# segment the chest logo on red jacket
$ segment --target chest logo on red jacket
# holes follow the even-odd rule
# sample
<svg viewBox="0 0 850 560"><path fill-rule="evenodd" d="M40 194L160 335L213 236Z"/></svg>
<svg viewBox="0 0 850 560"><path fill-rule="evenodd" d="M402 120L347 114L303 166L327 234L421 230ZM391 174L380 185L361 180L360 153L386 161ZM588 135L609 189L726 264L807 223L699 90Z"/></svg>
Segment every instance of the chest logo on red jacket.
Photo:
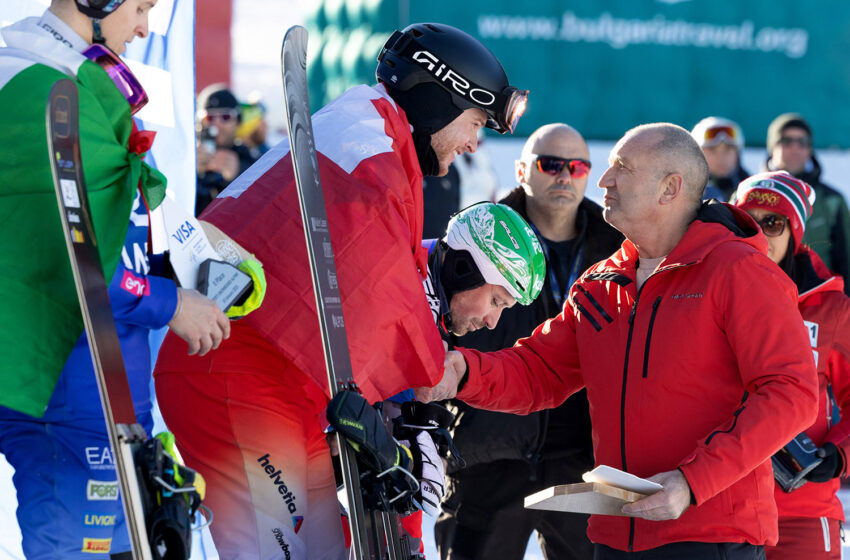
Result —
<svg viewBox="0 0 850 560"><path fill-rule="evenodd" d="M675 294L671 295L671 299L676 300L686 300L699 299L703 298L703 292L692 292L688 293Z"/></svg>

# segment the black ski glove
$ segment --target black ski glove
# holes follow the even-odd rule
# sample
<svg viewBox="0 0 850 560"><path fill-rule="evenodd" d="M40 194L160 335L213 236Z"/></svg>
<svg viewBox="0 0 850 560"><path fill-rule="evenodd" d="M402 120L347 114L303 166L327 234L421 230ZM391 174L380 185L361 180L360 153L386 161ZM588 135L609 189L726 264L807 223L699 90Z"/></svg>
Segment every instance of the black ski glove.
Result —
<svg viewBox="0 0 850 560"><path fill-rule="evenodd" d="M819 483L826 482L840 475L844 466L844 462L841 454L833 443L827 443L816 452L817 456L822 458L823 460L819 465L806 474L805 478L809 481Z"/></svg>
<svg viewBox="0 0 850 560"><path fill-rule="evenodd" d="M379 413L360 395L352 391L340 391L330 402L326 414L330 424L354 450L360 469L360 483L366 508L406 514L417 509L411 500L419 490L419 485L412 473L413 461L410 450L396 441L389 433Z"/></svg>

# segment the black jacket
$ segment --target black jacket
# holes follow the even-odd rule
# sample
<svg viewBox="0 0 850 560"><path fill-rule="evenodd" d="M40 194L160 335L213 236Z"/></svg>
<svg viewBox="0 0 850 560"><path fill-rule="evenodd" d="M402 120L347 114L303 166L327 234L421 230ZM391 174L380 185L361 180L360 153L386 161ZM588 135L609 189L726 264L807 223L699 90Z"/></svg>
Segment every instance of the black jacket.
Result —
<svg viewBox="0 0 850 560"><path fill-rule="evenodd" d="M569 398L557 408L522 416L475 409L455 400L451 405L457 415L452 430L455 445L467 463L467 467L503 459L520 459L535 464L542 459L556 459L571 457L586 464L586 468L593 468L590 420L586 395L583 390ZM530 306L518 305L503 311L497 327L492 330L483 329L455 339L455 345L486 351L493 351L512 346L518 339L529 335L540 324L562 310L553 298L548 273L541 294ZM597 262L609 256L618 249L623 239L621 234L603 220L601 207L585 198L579 205L577 217L578 241L577 247L583 245L584 249L579 269L579 274ZM522 187L517 187L500 202L514 208L528 221L525 207L526 195ZM449 473L457 471L459 467L450 460ZM551 433L550 426L558 426L557 434Z"/></svg>

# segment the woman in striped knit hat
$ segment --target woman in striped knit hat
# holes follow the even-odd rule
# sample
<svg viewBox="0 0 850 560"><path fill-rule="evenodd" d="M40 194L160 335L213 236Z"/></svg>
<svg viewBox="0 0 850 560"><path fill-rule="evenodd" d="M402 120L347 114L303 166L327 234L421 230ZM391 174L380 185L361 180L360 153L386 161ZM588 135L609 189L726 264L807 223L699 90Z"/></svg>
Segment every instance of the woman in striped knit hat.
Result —
<svg viewBox="0 0 850 560"><path fill-rule="evenodd" d="M840 526L844 519L842 506L836 495L840 485L839 478L847 475L847 457L850 450L850 299L843 292L843 279L829 271L815 252L801 243L807 220L811 216L815 195L810 185L781 170L759 174L741 181L732 203L749 213L760 225L769 243L768 256L781 267L797 285L799 294L799 308L808 329L817 366L820 388L819 413L816 422L805 432L819 448L823 461L806 475L807 483L787 494L777 483L774 490L779 516L779 540L776 546L766 548L767 560L804 559L841 559Z"/></svg>

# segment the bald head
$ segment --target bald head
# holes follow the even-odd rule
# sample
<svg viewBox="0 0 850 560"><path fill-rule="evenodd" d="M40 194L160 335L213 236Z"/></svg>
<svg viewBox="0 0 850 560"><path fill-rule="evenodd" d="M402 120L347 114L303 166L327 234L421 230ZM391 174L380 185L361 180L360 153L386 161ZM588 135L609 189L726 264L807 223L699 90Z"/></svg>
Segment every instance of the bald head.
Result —
<svg viewBox="0 0 850 560"><path fill-rule="evenodd" d="M670 123L653 123L638 126L628 131L617 144L622 144L631 139L639 138L647 140L646 146L651 155L655 157L658 173L664 175L674 173L682 174L684 191L688 200L692 202L694 206L698 206L702 199L704 189L709 177L709 168L703 151L687 130L677 125Z"/></svg>
<svg viewBox="0 0 850 560"><path fill-rule="evenodd" d="M522 161L528 161L534 154L561 155L553 152L553 144L559 145L565 143L574 147L578 152L571 156L587 159L589 155L585 141L579 132L569 125L562 123L552 123L540 127L531 134L524 145L521 156Z"/></svg>

